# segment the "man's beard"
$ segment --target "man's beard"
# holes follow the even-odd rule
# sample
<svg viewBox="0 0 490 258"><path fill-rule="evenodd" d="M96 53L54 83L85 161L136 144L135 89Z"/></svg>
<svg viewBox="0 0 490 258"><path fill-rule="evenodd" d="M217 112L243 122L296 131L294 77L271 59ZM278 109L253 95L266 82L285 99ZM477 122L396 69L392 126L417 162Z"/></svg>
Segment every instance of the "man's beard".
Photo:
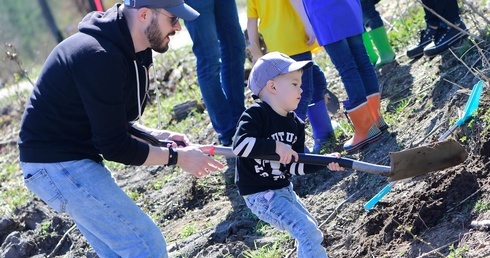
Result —
<svg viewBox="0 0 490 258"><path fill-rule="evenodd" d="M145 31L145 34L150 44L150 48L159 53L163 53L167 51L169 48L168 44L163 44L165 37L163 37L161 32L159 29L158 22L156 17L152 17L151 23L150 24Z"/></svg>

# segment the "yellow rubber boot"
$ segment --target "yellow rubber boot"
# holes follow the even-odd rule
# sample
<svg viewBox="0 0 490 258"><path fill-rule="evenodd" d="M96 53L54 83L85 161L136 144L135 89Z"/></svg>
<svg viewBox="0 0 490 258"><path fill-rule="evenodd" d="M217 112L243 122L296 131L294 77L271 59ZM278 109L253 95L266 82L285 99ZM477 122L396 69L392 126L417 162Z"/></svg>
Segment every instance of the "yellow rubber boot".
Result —
<svg viewBox="0 0 490 258"><path fill-rule="evenodd" d="M376 93L367 97L367 101L373 118L375 123L380 130L383 131L387 129L389 127L384 120L381 113L380 93Z"/></svg>
<svg viewBox="0 0 490 258"><path fill-rule="evenodd" d="M369 106L367 101L359 106L350 110L346 111L354 127L354 133L353 137L344 144L344 149L348 152L353 152L370 143L378 140L381 136L381 132L375 123L370 110Z"/></svg>

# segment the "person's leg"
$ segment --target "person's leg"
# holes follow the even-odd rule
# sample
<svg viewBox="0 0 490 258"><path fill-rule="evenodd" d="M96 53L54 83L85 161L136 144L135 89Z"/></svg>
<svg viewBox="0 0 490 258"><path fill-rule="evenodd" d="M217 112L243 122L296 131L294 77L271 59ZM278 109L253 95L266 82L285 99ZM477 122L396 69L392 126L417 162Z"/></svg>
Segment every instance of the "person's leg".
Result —
<svg viewBox="0 0 490 258"><path fill-rule="evenodd" d="M368 95L367 100L371 113L377 127L382 131L386 130L389 126L385 122L381 113L381 97L380 93L373 93L375 94Z"/></svg>
<svg viewBox="0 0 490 258"><path fill-rule="evenodd" d="M376 125L370 109L369 105L367 101L357 106L351 105L348 100L343 102L346 112L352 123L354 128L354 135L349 140L344 143L344 149L348 152L352 152L357 150L368 144L378 140L381 136L381 132L377 125Z"/></svg>
<svg viewBox="0 0 490 258"><path fill-rule="evenodd" d="M308 107L307 114L312 127L314 141L314 145L312 151L314 153L320 153L322 147L330 138L334 139L334 129L329 115L327 109L325 101L325 96L327 85L326 77L323 72L315 62L311 68L313 72L313 94L311 103Z"/></svg>
<svg viewBox="0 0 490 258"><path fill-rule="evenodd" d="M361 5L364 25L372 30L382 26L384 26L383 22L379 13L376 9L375 6L375 1L373 0L361 0Z"/></svg>
<svg viewBox="0 0 490 258"><path fill-rule="evenodd" d="M463 38L466 38L468 35L462 32L450 25L442 22L437 34L433 42L425 47L423 51L425 55L431 57L439 54L443 52L449 48L449 47ZM444 18L464 31L467 30L466 26L461 20L459 14L459 8L457 0L448 0L442 2L444 3L438 5L436 11Z"/></svg>
<svg viewBox="0 0 490 258"><path fill-rule="evenodd" d="M237 123L245 108L245 103L244 91L245 85L244 69L245 57L245 38L239 22L237 7L235 1L223 0L215 0L214 6L216 21L216 26L221 48L221 58L222 62L221 71L221 76L222 86L227 98L228 108L231 108L232 116L232 123L235 128ZM233 137L235 131L233 129Z"/></svg>
<svg viewBox="0 0 490 258"><path fill-rule="evenodd" d="M440 3L438 2L437 8L436 11L441 14L442 17L452 23L457 23L460 21L459 8L457 0L447 0Z"/></svg>
<svg viewBox="0 0 490 258"><path fill-rule="evenodd" d="M109 246L93 234L88 230L81 224L76 221L74 221L75 224L78 229L87 240L92 248L94 249L99 257L110 258L114 257L115 258L119 258L122 256L120 256L113 251L112 250Z"/></svg>
<svg viewBox="0 0 490 258"><path fill-rule="evenodd" d="M262 220L281 230L287 230L298 242L298 257L302 258L319 257L327 257L326 250L320 245L323 240L323 235L318 228L316 221L297 201L297 197L291 186L276 190L262 192L250 195L245 199L246 204L257 217Z"/></svg>
<svg viewBox="0 0 490 258"><path fill-rule="evenodd" d="M385 26L381 26L376 28L369 31L369 35L377 49L380 57L375 64L375 68L380 68L387 64L392 63L395 59L396 54L392 48L387 33Z"/></svg>
<svg viewBox="0 0 490 258"><path fill-rule="evenodd" d="M426 7L430 8L430 9L435 11L439 14L441 14L440 12L445 9L445 5L446 1L432 0L422 0L423 5L426 5L422 8L424 8L424 18L427 25L435 28L439 27L439 26L441 22L440 18L438 17L433 13L429 11Z"/></svg>
<svg viewBox="0 0 490 258"><path fill-rule="evenodd" d="M104 165L90 160L78 160L65 162L44 164L36 163L21 163L24 175L26 186L56 211L69 214L80 228L82 232L97 253L102 257L167 257L166 242L160 230L146 213L142 211L125 193L116 183L107 169Z"/></svg>
<svg viewBox="0 0 490 258"><path fill-rule="evenodd" d="M369 60L363 43L361 35L356 35L346 39L348 43L350 51L356 64L358 73L361 79L364 90L366 96L379 92L379 84L377 76L373 66Z"/></svg>
<svg viewBox="0 0 490 258"><path fill-rule="evenodd" d="M365 47L371 62L374 66L379 58L373 46L373 43L370 36L368 32L369 29L373 29L372 25L380 27L377 25L380 21L382 27L383 23L379 14L375 8L374 0L361 0L362 15L363 17L363 23L366 29L366 30L362 35Z"/></svg>
<svg viewBox="0 0 490 258"><path fill-rule="evenodd" d="M426 24L426 28L419 32L419 41L416 45L409 47L406 53L409 58L416 58L422 56L424 53L424 48L428 45L433 42L436 37L438 33L439 26L441 21L437 16L428 10L424 6L425 20ZM433 10L437 10L438 6L444 3L444 1L432 0L422 0L422 3L429 8Z"/></svg>
<svg viewBox="0 0 490 258"><path fill-rule="evenodd" d="M233 120L232 110L228 104L227 97L221 85L221 77L220 73L222 68L221 57L221 50L217 32L214 0L190 0L185 2L200 13L199 17L192 21L184 21L193 43L193 51L196 57L198 81L204 103L209 114L214 130L219 134L218 137L222 144L226 145L231 144L231 137L233 136L236 126L236 121Z"/></svg>
<svg viewBox="0 0 490 258"><path fill-rule="evenodd" d="M311 103L316 103L322 100L325 100L325 95L329 92L327 89L327 79L323 71L319 65L314 61L313 60L314 64L312 67L313 77L313 90Z"/></svg>
<svg viewBox="0 0 490 258"><path fill-rule="evenodd" d="M366 102L366 94L362 79L359 73L357 65L347 39L346 39L323 46L325 49L338 72L344 85L348 98L350 102L354 106L358 105L362 103ZM366 53L366 59L369 63L369 59Z"/></svg>
<svg viewBox="0 0 490 258"><path fill-rule="evenodd" d="M374 122L367 104L367 94L371 94L379 92L379 86L374 68L370 62L363 44L361 35L357 35L325 46L333 63L339 72L348 95L349 99L343 102L344 107L354 126L354 136L344 144L344 149L349 152L354 151L362 147L371 142L378 140L381 135L381 131L377 127Z"/></svg>
<svg viewBox="0 0 490 258"><path fill-rule="evenodd" d="M375 2L372 0L361 0L361 5L363 13L363 19L365 26L370 28L369 32L368 30L369 37L363 33L363 40L365 46L371 62L378 68L383 66L394 61L395 57L395 53L391 47L384 24L379 13L375 7ZM369 44L371 40L374 44L378 52L379 57L373 62L374 59L371 52L372 46L369 49Z"/></svg>

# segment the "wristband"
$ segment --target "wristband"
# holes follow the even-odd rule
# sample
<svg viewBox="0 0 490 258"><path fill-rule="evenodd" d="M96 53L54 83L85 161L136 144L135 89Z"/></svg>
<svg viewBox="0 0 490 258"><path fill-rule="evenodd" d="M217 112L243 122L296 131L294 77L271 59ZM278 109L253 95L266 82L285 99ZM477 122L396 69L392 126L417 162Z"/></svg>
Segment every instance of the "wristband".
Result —
<svg viewBox="0 0 490 258"><path fill-rule="evenodd" d="M169 153L167 166L174 165L176 165L178 161L178 154L174 149L170 147L169 149L168 147L168 151Z"/></svg>

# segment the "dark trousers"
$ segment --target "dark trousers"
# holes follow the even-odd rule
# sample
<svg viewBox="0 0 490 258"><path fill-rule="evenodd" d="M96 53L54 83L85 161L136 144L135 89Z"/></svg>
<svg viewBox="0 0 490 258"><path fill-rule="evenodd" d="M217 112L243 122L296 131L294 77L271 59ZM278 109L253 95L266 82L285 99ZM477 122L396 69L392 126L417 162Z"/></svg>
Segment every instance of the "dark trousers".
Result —
<svg viewBox="0 0 490 258"><path fill-rule="evenodd" d="M452 23L460 23L459 8L457 0L422 0L422 3L434 11L445 19ZM425 15L425 20L428 26L435 26L433 27L445 26L445 23L434 14L428 10L424 7Z"/></svg>

